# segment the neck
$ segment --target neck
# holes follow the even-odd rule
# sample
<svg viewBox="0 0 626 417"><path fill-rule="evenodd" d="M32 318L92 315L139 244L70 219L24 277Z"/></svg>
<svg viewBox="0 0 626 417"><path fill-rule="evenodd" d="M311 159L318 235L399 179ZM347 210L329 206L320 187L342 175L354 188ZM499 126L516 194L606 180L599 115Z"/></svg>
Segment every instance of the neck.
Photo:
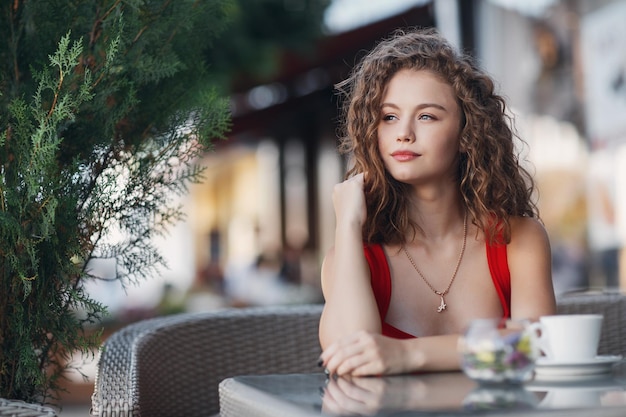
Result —
<svg viewBox="0 0 626 417"><path fill-rule="evenodd" d="M445 207L424 207L416 208L415 213L414 221L418 224L420 229L417 233L418 237L431 240L441 240L451 235L458 236L462 231L466 209L459 204Z"/></svg>

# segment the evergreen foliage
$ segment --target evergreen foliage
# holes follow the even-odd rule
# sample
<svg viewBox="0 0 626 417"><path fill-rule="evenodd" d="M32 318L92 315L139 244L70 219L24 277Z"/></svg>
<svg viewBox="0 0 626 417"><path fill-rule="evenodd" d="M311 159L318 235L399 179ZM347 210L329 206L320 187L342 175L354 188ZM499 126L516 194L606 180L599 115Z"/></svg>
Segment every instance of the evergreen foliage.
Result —
<svg viewBox="0 0 626 417"><path fill-rule="evenodd" d="M89 267L94 259L112 259L117 267L115 279L127 284L152 275L165 263L151 241L180 219L183 211L173 201L174 195L184 193L189 183L201 180L201 170L193 164L196 158L229 130L228 101L216 93L205 59L209 43L227 26L233 9L232 0L99 0L95 1L41 0L13 0L0 7L0 133L0 397L44 403L54 399L70 353L77 351L88 353L100 345L99 333L85 331L106 314L106 307L92 300L82 289L86 279L101 279Z"/></svg>
<svg viewBox="0 0 626 417"><path fill-rule="evenodd" d="M308 45L322 35L322 15L331 0L10 0L0 4L0 207L0 397L43 403L55 400L70 352L90 353L100 345L100 334L95 331L107 310L84 292L84 282L93 279L117 279L125 285L153 276L165 262L151 242L184 215L172 198L186 192L187 184L201 180L201 171L193 161L229 130L230 119L226 97L236 78L264 79L276 74L280 54L286 49L302 54L311 52ZM115 277L99 277L90 267L95 259L115 262Z"/></svg>

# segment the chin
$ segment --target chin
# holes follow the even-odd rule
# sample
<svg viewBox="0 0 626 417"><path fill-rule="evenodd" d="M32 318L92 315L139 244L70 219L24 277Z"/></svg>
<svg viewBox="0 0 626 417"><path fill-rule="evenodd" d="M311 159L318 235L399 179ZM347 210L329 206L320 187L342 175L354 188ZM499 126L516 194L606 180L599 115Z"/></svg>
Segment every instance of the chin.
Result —
<svg viewBox="0 0 626 417"><path fill-rule="evenodd" d="M394 179L398 182L403 183L409 185L413 185L417 183L418 181L415 177L409 176L393 176Z"/></svg>
<svg viewBox="0 0 626 417"><path fill-rule="evenodd" d="M418 179L416 177L413 173L405 172L397 172L399 171L394 172L390 171L389 174L390 172L391 177L400 182L412 182Z"/></svg>

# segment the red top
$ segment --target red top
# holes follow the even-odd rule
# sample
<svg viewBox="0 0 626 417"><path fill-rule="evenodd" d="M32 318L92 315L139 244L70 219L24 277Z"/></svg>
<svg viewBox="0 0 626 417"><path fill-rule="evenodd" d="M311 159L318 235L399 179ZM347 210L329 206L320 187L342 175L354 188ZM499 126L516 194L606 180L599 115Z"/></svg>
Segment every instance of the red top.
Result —
<svg viewBox="0 0 626 417"><path fill-rule="evenodd" d="M405 332L387 323L385 320L389 307L391 295L391 278L386 256L381 245L375 244L364 246L364 250L365 256L369 265L371 276L371 283L378 307L381 319L383 335L399 339L403 339L414 338L415 336ZM503 309L503 318L510 318L510 300L511 296L510 273L508 268L506 244L497 244L491 245L487 242L486 247L487 259L492 279Z"/></svg>

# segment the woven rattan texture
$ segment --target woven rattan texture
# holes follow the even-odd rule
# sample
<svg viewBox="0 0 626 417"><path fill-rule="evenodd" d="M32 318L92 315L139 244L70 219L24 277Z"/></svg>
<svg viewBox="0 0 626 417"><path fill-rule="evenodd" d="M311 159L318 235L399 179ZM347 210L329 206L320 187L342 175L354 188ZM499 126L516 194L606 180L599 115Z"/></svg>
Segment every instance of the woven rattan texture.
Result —
<svg viewBox="0 0 626 417"><path fill-rule="evenodd" d="M626 357L626 295L618 292L583 292L567 294L558 298L558 313L563 314L585 314L592 313L603 314L604 318L598 353L604 355L608 354L615 355L622 355Z"/></svg>
<svg viewBox="0 0 626 417"><path fill-rule="evenodd" d="M56 416L56 412L52 409L48 407L32 404L17 400L0 399L0 417L51 417Z"/></svg>
<svg viewBox="0 0 626 417"><path fill-rule="evenodd" d="M219 310L205 313L179 315L144 321L121 330L105 341L99 364L92 404L93 414L105 417L122 416L195 416L216 414L219 410L218 385L225 378L246 374L291 373L319 372L316 362L321 352L317 332L322 305L293 305Z"/></svg>
<svg viewBox="0 0 626 417"><path fill-rule="evenodd" d="M298 373L319 372L316 361L320 353L317 329L322 306L318 305L290 306L231 309L195 314L185 314L148 320L128 326L111 336L103 346L92 403L93 413L102 417L133 416L187 416L210 415L218 412L218 384L226 378L239 375L278 373ZM600 292L569 294L558 298L558 312L562 314L599 313L605 316L599 350L600 354L626 354L626 296L620 293Z"/></svg>

